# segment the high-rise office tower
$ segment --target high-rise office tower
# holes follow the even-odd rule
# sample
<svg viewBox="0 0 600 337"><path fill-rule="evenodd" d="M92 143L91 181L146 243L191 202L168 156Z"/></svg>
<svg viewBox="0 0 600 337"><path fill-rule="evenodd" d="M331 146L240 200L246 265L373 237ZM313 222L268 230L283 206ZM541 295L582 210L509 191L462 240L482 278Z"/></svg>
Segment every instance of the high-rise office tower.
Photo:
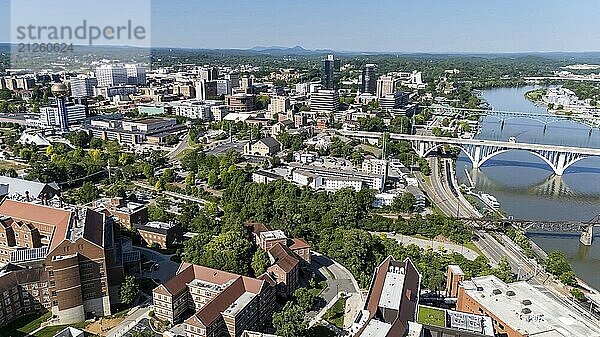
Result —
<svg viewBox="0 0 600 337"><path fill-rule="evenodd" d="M125 67L127 75L127 84L136 85L146 85L146 70L144 66L137 64L127 64L123 67Z"/></svg>
<svg viewBox="0 0 600 337"><path fill-rule="evenodd" d="M341 63L339 59L335 59L334 55L328 55L326 59L322 60L321 75L321 83L324 89L333 90L337 90L339 87L339 75L340 71Z"/></svg>
<svg viewBox="0 0 600 337"><path fill-rule="evenodd" d="M58 110L58 115L60 132L64 134L68 133L69 129L67 117L66 98L68 95L68 89L66 85L62 83L57 83L51 86L51 92L56 98Z"/></svg>
<svg viewBox="0 0 600 337"><path fill-rule="evenodd" d="M248 94L252 94L254 89L253 88L253 78L251 77L245 76L241 78L241 83L240 87L242 92Z"/></svg>
<svg viewBox="0 0 600 337"><path fill-rule="evenodd" d="M215 67L211 67L209 68L203 68L199 69L199 76L201 80L209 81L213 81L218 79L219 75L219 69Z"/></svg>
<svg viewBox="0 0 600 337"><path fill-rule="evenodd" d="M92 97L94 94L94 87L98 86L98 82L96 78L90 77L79 77L70 79L72 96L77 98L82 97Z"/></svg>
<svg viewBox="0 0 600 337"><path fill-rule="evenodd" d="M396 91L395 88L395 83L396 83L395 79L391 76L381 76L377 81L377 97L380 98L390 94L392 94Z"/></svg>
<svg viewBox="0 0 600 337"><path fill-rule="evenodd" d="M361 93L375 94L377 90L377 64L367 64L363 67L361 81L362 81L361 86Z"/></svg>
<svg viewBox="0 0 600 337"><path fill-rule="evenodd" d="M98 83L98 87L110 87L129 83L128 82L128 70L122 65L116 64L114 65L103 65L96 68L96 76Z"/></svg>

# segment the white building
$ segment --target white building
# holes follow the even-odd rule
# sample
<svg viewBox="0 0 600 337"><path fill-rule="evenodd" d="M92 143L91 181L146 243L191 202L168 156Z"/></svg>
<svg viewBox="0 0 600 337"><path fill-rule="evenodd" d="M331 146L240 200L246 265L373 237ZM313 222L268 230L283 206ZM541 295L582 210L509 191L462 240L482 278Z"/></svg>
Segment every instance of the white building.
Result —
<svg viewBox="0 0 600 337"><path fill-rule="evenodd" d="M268 109L273 114L279 113L283 113L287 112L290 108L290 99L286 97L272 97Z"/></svg>
<svg viewBox="0 0 600 337"><path fill-rule="evenodd" d="M366 158L362 164L361 170L366 173L378 175L387 176L388 172L388 164L387 160L374 158Z"/></svg>
<svg viewBox="0 0 600 337"><path fill-rule="evenodd" d="M99 87L109 87L126 84L128 83L128 71L123 65L119 64L115 64L113 65L102 65L96 68L96 71L95 71L98 84Z"/></svg>
<svg viewBox="0 0 600 337"><path fill-rule="evenodd" d="M146 70L144 66L137 64L126 64L125 66L127 77L127 83L134 85L146 85Z"/></svg>
<svg viewBox="0 0 600 337"><path fill-rule="evenodd" d="M271 172L262 170L259 170L252 173L252 181L256 183L261 183L266 184L279 179L283 179L283 177Z"/></svg>
<svg viewBox="0 0 600 337"><path fill-rule="evenodd" d="M375 195L375 199L373 203L373 207L378 208L379 208L386 206L390 206L392 205L394 200L397 196L396 194L388 193L379 193Z"/></svg>
<svg viewBox="0 0 600 337"><path fill-rule="evenodd" d="M363 189L363 182L360 178L352 177L327 177L325 180L325 189L329 191L336 191L345 188L353 188L357 192Z"/></svg>
<svg viewBox="0 0 600 337"><path fill-rule="evenodd" d="M41 126L59 126L58 107L41 107L40 110L40 116L39 121ZM76 124L81 122L86 119L86 107L83 105L66 105L67 113L67 120L69 124Z"/></svg>
<svg viewBox="0 0 600 337"><path fill-rule="evenodd" d="M297 83L295 87L295 92L300 95L305 95L309 93L310 91L310 84L308 83Z"/></svg>
<svg viewBox="0 0 600 337"><path fill-rule="evenodd" d="M311 94L310 101L310 105L311 111L316 112L335 112L339 110L339 94L337 90L318 90L320 91Z"/></svg>
<svg viewBox="0 0 600 337"><path fill-rule="evenodd" d="M381 76L377 81L377 87L376 96L379 98L383 97L387 95L392 94L395 92L395 87L396 83L395 79L391 76Z"/></svg>
<svg viewBox="0 0 600 337"><path fill-rule="evenodd" d="M109 65L102 65L96 68L96 76L99 87L108 87L126 84L139 85L146 85L146 70L142 65L134 64L111 64Z"/></svg>
<svg viewBox="0 0 600 337"><path fill-rule="evenodd" d="M548 89L547 93L543 98L546 103L555 105L555 107L559 105L566 106L577 105L579 102L577 95L572 91L567 88L559 87L557 88L552 88Z"/></svg>
<svg viewBox="0 0 600 337"><path fill-rule="evenodd" d="M384 176L364 173L363 172L355 171L343 170L335 168L329 168L312 165L307 165L296 163L291 163L288 165L292 168L292 172L301 171L305 176L309 173L313 175L313 177L321 177L322 183L327 190L334 191L347 187L351 187L358 191L364 188L371 189L378 191L382 191L385 183ZM299 182L294 179L294 182L301 183ZM309 184L301 184L305 186Z"/></svg>
<svg viewBox="0 0 600 337"><path fill-rule="evenodd" d="M197 119L205 121L209 121L213 119L212 116L212 107L219 104L215 101L207 101L195 99L193 100L187 100L173 106L175 115L185 117L192 119Z"/></svg>
<svg viewBox="0 0 600 337"><path fill-rule="evenodd" d="M323 177L317 174L308 171L300 170L294 170L292 174L292 181L302 186L308 186L314 189L319 188L323 186Z"/></svg>

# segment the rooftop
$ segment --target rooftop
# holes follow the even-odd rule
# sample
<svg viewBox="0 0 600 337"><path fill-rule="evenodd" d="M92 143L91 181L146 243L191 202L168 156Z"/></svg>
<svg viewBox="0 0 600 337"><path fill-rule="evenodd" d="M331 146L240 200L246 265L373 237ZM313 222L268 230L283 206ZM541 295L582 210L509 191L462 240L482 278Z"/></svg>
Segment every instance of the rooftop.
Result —
<svg viewBox="0 0 600 337"><path fill-rule="evenodd" d="M270 240L283 239L287 238L284 232L280 230L272 230L274 231L270 231L260 232L259 235L266 240Z"/></svg>
<svg viewBox="0 0 600 337"><path fill-rule="evenodd" d="M232 317L236 317L242 310L244 308L256 297L256 294L246 291L232 303L229 306L224 312L225 315Z"/></svg>
<svg viewBox="0 0 600 337"><path fill-rule="evenodd" d="M467 295L474 299L483 307L519 333L529 335L530 337L541 336L600 336L600 328L597 323L589 320L564 304L551 298L533 286L525 282L518 282L506 284L495 276L491 275L475 278L461 283Z"/></svg>
<svg viewBox="0 0 600 337"><path fill-rule="evenodd" d="M385 277L383 288L379 302L379 307L387 308L397 310L399 310L403 289L405 270L404 272L404 267L401 267L390 265Z"/></svg>
<svg viewBox="0 0 600 337"><path fill-rule="evenodd" d="M360 335L360 337L386 337L392 326L393 325L386 323L374 319L369 321L367 325L363 331Z"/></svg>

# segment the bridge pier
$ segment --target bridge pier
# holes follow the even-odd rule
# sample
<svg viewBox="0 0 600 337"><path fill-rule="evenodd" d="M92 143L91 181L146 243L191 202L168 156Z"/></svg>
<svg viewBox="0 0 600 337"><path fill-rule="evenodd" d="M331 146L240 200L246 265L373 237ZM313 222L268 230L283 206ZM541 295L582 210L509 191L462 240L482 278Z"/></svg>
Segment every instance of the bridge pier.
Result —
<svg viewBox="0 0 600 337"><path fill-rule="evenodd" d="M554 163L555 165L554 170L556 175L561 176L563 175L566 169L566 164L567 160L566 155L565 153L559 153L556 162Z"/></svg>
<svg viewBox="0 0 600 337"><path fill-rule="evenodd" d="M580 239L580 241L583 245L587 246L591 246L592 245L593 237L593 230L594 226L592 225L588 225L582 232Z"/></svg>

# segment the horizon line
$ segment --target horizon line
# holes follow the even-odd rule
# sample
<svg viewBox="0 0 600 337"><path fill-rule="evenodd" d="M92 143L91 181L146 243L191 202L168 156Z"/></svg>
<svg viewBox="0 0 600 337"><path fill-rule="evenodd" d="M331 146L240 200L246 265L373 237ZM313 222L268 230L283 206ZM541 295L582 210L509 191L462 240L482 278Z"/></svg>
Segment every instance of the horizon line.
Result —
<svg viewBox="0 0 600 337"><path fill-rule="evenodd" d="M600 50L548 50L534 51L530 50L526 51L394 51L340 50L325 48L308 49L300 45L296 45L291 47L281 46L265 46L243 47L194 47L172 46L153 46L149 47L141 46L106 44L97 44L93 45L81 44L72 44L78 47L115 47L124 48L147 49L172 49L195 50L216 50L247 51L254 51L259 53L265 50L279 50L283 52L287 50L291 50L299 47L308 52L318 53L323 52L365 54L438 54L442 55L453 54L487 54L491 55L496 54L539 54L562 53L570 54L587 53L600 53ZM18 43L12 42L0 41L0 45L18 45L23 42ZM260 47L263 50L255 50ZM44 42L36 42L39 43L46 43Z"/></svg>

